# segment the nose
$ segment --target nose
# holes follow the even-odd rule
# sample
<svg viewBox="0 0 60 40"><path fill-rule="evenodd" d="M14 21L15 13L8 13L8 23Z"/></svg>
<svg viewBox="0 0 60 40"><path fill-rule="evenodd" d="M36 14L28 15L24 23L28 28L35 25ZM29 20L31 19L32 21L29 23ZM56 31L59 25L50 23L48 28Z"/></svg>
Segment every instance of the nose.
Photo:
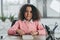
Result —
<svg viewBox="0 0 60 40"><path fill-rule="evenodd" d="M30 14L30 12L28 12L27 15L28 17Z"/></svg>

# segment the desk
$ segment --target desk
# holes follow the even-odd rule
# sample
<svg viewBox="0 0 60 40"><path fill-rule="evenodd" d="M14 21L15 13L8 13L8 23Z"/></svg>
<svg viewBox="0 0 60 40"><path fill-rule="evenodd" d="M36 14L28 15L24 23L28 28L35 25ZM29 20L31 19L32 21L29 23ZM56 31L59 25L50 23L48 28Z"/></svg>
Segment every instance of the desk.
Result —
<svg viewBox="0 0 60 40"><path fill-rule="evenodd" d="M44 36L34 36L34 39L22 39L22 37L18 36L12 36L6 35L8 36L4 36L6 37L1 40L46 40L46 37Z"/></svg>

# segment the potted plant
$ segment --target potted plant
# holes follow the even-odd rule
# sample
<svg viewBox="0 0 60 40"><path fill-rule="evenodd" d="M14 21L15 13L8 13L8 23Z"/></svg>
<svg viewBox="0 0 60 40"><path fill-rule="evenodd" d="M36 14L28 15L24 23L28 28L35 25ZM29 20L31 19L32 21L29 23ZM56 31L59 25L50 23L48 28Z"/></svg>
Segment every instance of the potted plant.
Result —
<svg viewBox="0 0 60 40"><path fill-rule="evenodd" d="M0 18L4 23L7 18L4 16L1 16Z"/></svg>
<svg viewBox="0 0 60 40"><path fill-rule="evenodd" d="M12 16L11 14L9 18L11 22L14 20L14 15Z"/></svg>

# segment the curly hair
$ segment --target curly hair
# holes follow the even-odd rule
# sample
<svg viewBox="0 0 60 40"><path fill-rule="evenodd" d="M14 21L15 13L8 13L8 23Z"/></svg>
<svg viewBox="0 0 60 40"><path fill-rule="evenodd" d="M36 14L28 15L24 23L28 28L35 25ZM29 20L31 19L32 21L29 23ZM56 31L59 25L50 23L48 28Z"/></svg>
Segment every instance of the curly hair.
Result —
<svg viewBox="0 0 60 40"><path fill-rule="evenodd" d="M40 20L41 16L41 15L36 7L30 4L26 4L22 6L19 12L19 19L23 21L25 19L24 15L27 7L31 7L32 9L32 19L33 21L38 20Z"/></svg>

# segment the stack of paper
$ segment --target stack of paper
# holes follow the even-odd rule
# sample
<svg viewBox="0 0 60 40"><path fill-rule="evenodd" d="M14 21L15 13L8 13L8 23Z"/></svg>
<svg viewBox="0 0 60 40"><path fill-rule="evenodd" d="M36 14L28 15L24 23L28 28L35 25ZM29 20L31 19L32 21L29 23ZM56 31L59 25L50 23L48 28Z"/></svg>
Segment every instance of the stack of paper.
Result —
<svg viewBox="0 0 60 40"><path fill-rule="evenodd" d="M33 39L33 36L31 35L24 35L23 34L22 39Z"/></svg>

